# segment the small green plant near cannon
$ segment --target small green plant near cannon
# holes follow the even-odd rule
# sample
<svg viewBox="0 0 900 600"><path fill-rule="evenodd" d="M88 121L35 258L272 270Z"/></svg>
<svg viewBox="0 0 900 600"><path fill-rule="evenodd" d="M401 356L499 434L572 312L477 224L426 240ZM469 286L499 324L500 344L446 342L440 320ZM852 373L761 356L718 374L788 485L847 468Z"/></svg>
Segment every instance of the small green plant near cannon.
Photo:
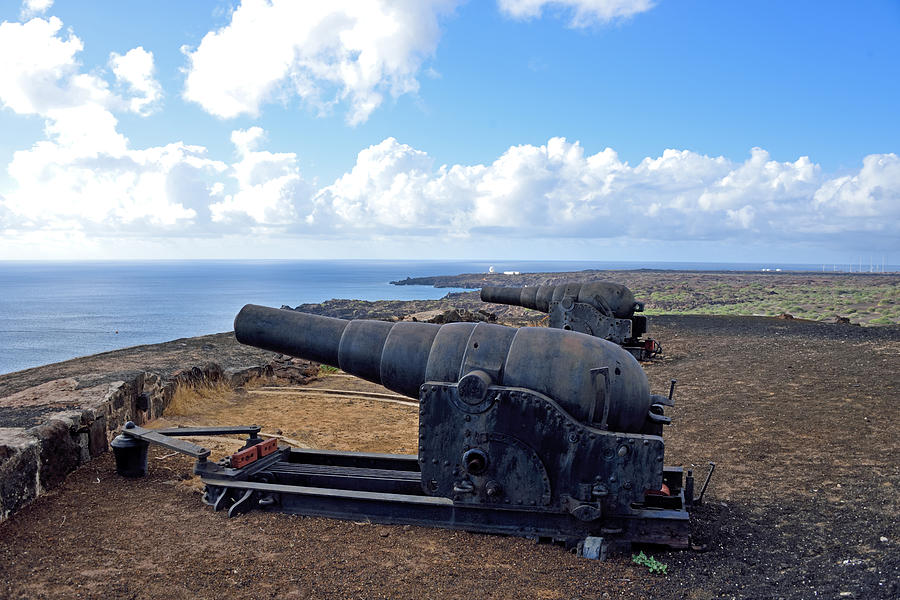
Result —
<svg viewBox="0 0 900 600"><path fill-rule="evenodd" d="M333 374L338 372L339 370L338 368L328 365L320 365L319 370L321 375Z"/></svg>
<svg viewBox="0 0 900 600"><path fill-rule="evenodd" d="M655 558L651 556L645 555L643 551L642 551L637 554L632 556L632 561L639 565L645 566L649 569L650 573L659 573L665 575L667 574L667 565L659 561Z"/></svg>

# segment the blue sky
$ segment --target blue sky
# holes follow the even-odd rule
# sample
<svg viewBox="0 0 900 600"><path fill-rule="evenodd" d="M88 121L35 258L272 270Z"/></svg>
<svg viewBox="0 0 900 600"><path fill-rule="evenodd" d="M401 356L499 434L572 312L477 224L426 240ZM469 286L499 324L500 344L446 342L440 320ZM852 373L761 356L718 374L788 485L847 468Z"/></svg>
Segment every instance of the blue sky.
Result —
<svg viewBox="0 0 900 600"><path fill-rule="evenodd" d="M0 258L99 258L380 257L847 262L851 256L900 255L900 8L899 2L708 2L631 0L346 2L191 2L120 3L34 0L0 4L0 55L0 107Z"/></svg>

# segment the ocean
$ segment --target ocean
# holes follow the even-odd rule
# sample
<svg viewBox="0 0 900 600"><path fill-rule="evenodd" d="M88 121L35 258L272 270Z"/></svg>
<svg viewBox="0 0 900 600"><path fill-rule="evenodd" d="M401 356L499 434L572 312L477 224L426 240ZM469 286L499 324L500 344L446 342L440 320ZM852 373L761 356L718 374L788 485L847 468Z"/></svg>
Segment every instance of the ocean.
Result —
<svg viewBox="0 0 900 600"><path fill-rule="evenodd" d="M368 300L391 299L435 299L457 290L422 286L392 286L388 282L411 277L486 272L491 265L499 272L510 270L523 272L650 268L702 270L757 270L764 268L791 270L820 270L818 265L798 265L695 263L644 263L581 261L480 261L290 260L238 261L55 262L0 262L0 374L109 350L231 330L234 316L246 302L274 306L321 302L335 297Z"/></svg>

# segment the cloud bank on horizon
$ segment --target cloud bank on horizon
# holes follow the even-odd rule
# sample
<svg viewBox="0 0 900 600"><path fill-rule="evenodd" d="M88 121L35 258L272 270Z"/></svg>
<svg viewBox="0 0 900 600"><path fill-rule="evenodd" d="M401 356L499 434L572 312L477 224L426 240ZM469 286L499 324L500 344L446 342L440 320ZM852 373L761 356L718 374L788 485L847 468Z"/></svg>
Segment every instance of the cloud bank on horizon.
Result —
<svg viewBox="0 0 900 600"><path fill-rule="evenodd" d="M205 145L174 140L162 146L136 148L120 130L121 116L144 117L167 109L152 53L139 45L121 54L111 51L105 65L89 69L80 60L86 44L56 16L45 16L53 0L28 0L22 4L20 21L0 22L0 27L0 93L0 104L13 114L44 119L43 137L15 152L7 170L13 185L0 193L0 258L16 244L35 244L47 238L63 249L99 239L139 238L144 240L228 236L245 230L279 239L412 239L427 236L456 241L487 232L501 239L661 240L767 244L797 242L836 247L849 235L864 236L868 245L883 252L896 248L900 233L900 157L894 153L868 154L853 172L828 173L804 155L791 162L776 162L764 148L752 148L743 162L673 148L630 165L611 148L589 155L580 143L557 136L540 145L514 144L487 164L436 165L426 148L414 148L391 137L358 151L356 162L328 186L301 172L298 154L265 150L266 132L258 126L231 129L232 156L216 159ZM183 98L220 119L255 118L272 105L296 103L317 113L344 111L347 126L363 126L388 96L417 95L425 64L438 51L442 20L453 18L455 0L300 3L287 1L245 0L231 13L227 25L206 34L196 48L185 47ZM631 17L654 7L648 0L498 0L499 13L513 19L561 18L570 28L588 28Z"/></svg>

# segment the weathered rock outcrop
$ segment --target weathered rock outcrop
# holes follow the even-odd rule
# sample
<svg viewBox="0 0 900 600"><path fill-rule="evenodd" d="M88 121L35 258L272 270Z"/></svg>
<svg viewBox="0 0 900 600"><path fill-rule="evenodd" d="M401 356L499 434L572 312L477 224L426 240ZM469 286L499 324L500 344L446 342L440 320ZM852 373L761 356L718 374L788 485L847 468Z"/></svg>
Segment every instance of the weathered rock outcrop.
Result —
<svg viewBox="0 0 900 600"><path fill-rule="evenodd" d="M236 387L255 379L286 380L292 383L304 383L317 374L318 365L239 346L229 333L120 350L0 376L0 521L40 495L60 485L71 471L107 450L109 442L129 419L139 424L162 415L179 386L202 386L222 383ZM218 360L196 363L206 355Z"/></svg>

